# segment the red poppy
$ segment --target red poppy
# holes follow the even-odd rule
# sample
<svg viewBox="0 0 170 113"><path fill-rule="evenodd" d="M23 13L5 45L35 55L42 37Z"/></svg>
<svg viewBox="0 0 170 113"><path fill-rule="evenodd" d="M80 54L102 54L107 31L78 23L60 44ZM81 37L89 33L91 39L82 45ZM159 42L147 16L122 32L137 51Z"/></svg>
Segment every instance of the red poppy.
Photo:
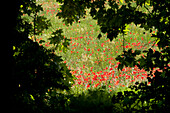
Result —
<svg viewBox="0 0 170 113"><path fill-rule="evenodd" d="M75 77L80 78L81 78L81 75L79 75Z"/></svg>
<svg viewBox="0 0 170 113"><path fill-rule="evenodd" d="M88 82L88 78L85 78L84 81Z"/></svg>
<svg viewBox="0 0 170 113"><path fill-rule="evenodd" d="M103 48L104 43L102 43L101 45Z"/></svg>
<svg viewBox="0 0 170 113"><path fill-rule="evenodd" d="M85 52L86 50L86 48L84 47Z"/></svg>
<svg viewBox="0 0 170 113"><path fill-rule="evenodd" d="M100 84L98 83L94 85L95 88Z"/></svg>
<svg viewBox="0 0 170 113"><path fill-rule="evenodd" d="M97 75L96 75L91 79L96 80L97 80Z"/></svg>
<svg viewBox="0 0 170 113"><path fill-rule="evenodd" d="M116 85L120 84L119 83L119 80L117 80L115 84Z"/></svg>
<svg viewBox="0 0 170 113"><path fill-rule="evenodd" d="M142 81L144 78L145 77L141 77Z"/></svg>
<svg viewBox="0 0 170 113"><path fill-rule="evenodd" d="M80 71L80 75L81 74L84 72Z"/></svg>
<svg viewBox="0 0 170 113"><path fill-rule="evenodd" d="M81 82L81 81L79 81L78 83L80 86Z"/></svg>

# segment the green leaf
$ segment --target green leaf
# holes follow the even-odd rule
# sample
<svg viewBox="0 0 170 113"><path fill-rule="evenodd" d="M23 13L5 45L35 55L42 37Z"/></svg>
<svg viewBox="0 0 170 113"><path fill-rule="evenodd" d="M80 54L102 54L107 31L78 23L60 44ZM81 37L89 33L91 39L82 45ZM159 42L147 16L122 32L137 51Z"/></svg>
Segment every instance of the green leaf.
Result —
<svg viewBox="0 0 170 113"><path fill-rule="evenodd" d="M127 34L129 30L128 27L129 29L129 25L126 24L125 26L126 26L124 30L123 30L125 34Z"/></svg>
<svg viewBox="0 0 170 113"><path fill-rule="evenodd" d="M125 0L120 0L121 3L125 2L123 1Z"/></svg>
<svg viewBox="0 0 170 113"><path fill-rule="evenodd" d="M33 95L30 94L30 98L34 101L35 100L33 96Z"/></svg>
<svg viewBox="0 0 170 113"><path fill-rule="evenodd" d="M14 45L13 48L14 51L16 49Z"/></svg>
<svg viewBox="0 0 170 113"><path fill-rule="evenodd" d="M20 8L23 8L23 5L20 5Z"/></svg>

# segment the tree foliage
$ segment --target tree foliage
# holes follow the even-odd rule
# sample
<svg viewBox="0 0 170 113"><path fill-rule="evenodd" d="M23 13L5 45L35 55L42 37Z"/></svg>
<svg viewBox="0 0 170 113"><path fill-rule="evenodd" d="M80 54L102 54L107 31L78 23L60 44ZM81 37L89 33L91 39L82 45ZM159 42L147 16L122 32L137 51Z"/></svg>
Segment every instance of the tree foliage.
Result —
<svg viewBox="0 0 170 113"><path fill-rule="evenodd" d="M18 0L14 2L13 10L15 11L14 16L15 21L12 25L10 30L11 36L8 45L10 51L9 56L10 61L9 66L11 66L11 73L9 73L9 80L11 84L10 89L11 93L9 97L9 101L11 102L12 110L14 112L49 112L49 108L48 104L47 99L50 100L51 94L49 90L58 91L61 93L64 90L68 90L71 85L68 81L71 81L71 75L65 64L62 61L61 57L54 54L52 49L47 49L39 45L35 40L35 36L41 34L43 30L48 28L50 25L48 19L42 16L38 16L37 13L42 10L41 5L37 5L35 0ZM54 35L51 39L51 43L58 44L63 40L64 40L64 36L63 36L61 31L54 31L53 35ZM63 96L60 100L62 107L65 100ZM21 18L25 14L30 17L29 19ZM34 41L29 39L29 36L34 37ZM34 22L30 22L31 19ZM57 97L60 98L60 96Z"/></svg>
<svg viewBox="0 0 170 113"><path fill-rule="evenodd" d="M56 0L59 2L63 3L62 7L61 5L62 13L61 11L57 16L64 18L64 21L71 24L74 20L78 20L76 16L83 16L84 13L86 8L91 8L90 13L92 17L98 21L98 23L101 27L101 31L104 33L108 32L108 38L112 40L114 37L115 39L119 32L120 33L124 33L123 29L124 30L127 24L131 24L129 23L133 22L136 24L141 24L141 27L145 28L147 30L150 28L155 27L159 32L154 36L152 37L157 37L157 40L162 40L158 42L158 46L160 47L164 47L169 46L169 33L168 35L169 27L169 4L170 4L168 0L158 1L160 0L135 0L137 1L129 0L123 0L123 3L115 0L91 0L80 0L82 1L76 0L66 0L68 1ZM149 12L147 13L143 12L139 9L143 6ZM105 6L106 1L110 7L109 8ZM149 6L154 8L151 10L148 8ZM122 4L120 8L117 3Z"/></svg>

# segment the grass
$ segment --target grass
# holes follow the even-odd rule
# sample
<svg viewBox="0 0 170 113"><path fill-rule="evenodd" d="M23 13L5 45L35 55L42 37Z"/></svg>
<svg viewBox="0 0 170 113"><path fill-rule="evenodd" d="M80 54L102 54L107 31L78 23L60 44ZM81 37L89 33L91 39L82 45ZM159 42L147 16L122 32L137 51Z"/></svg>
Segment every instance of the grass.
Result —
<svg viewBox="0 0 170 113"><path fill-rule="evenodd" d="M56 16L55 15L62 10L59 9L60 5L56 2L52 1L48 1L44 2L37 2L43 6L43 10L37 15L44 16L51 21L51 27L43 31L41 35L36 36L36 41L44 40L46 42L39 44L47 48L52 48L54 45L50 43L48 39L51 37L51 33L57 29L62 29L64 34L65 38L70 39L69 46L68 44L68 49L64 48L61 43L57 50L55 50L55 54L62 56L63 62L67 65L71 72L74 77L74 82L71 89L72 93L77 94L87 91L89 89L94 90L97 88L104 88L108 92L114 92L126 90L129 85L133 84L137 81L141 82L143 81L147 81L147 74L148 72L142 69L141 70L136 66L132 68L130 67L125 67L121 70L117 69L119 62L115 59L117 55L120 55L124 50L126 51L131 48L134 50L146 50L152 46L153 49L157 49L154 38L151 37L152 34L156 33L156 30L153 28L151 33L147 31L140 27L140 25L136 25L133 23L127 25L126 32L124 36L125 40L123 40L123 35L119 34L117 38L111 41L107 37L107 33L105 34L102 33L102 36L99 40L97 37L100 32L101 34L100 27L97 23L97 21L93 19L89 14L88 8L86 12L85 18L79 18L80 22L75 22L71 25L67 26L62 22L63 21ZM143 53L137 57L143 56L145 54ZM142 7L141 10L146 11ZM29 16L25 18L30 18Z"/></svg>

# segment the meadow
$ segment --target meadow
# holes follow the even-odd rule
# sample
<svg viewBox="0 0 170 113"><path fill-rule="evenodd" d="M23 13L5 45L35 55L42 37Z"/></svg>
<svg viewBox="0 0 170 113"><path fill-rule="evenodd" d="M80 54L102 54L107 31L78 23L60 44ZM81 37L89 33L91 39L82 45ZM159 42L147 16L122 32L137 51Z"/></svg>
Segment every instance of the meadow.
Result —
<svg viewBox="0 0 170 113"><path fill-rule="evenodd" d="M97 21L92 18L89 13L90 8L86 10L86 14L83 19L83 17L77 17L79 21L67 26L63 21L56 16L57 13L61 12L60 8L60 4L51 0L46 1L40 1L36 4L41 4L43 8L43 11L39 12L38 15L47 17L46 18L50 21L51 25L48 29L44 30L40 35L35 35L35 37L31 34L29 38L35 41L40 42L44 39L44 43L38 43L48 49L52 49L54 46L54 44L51 44L49 39L52 37L52 32L59 29L63 30L64 38L71 40L68 43L67 48L63 46L64 40L58 45L58 49L55 49L54 52L57 55L62 56L63 61L66 65L71 71L70 72L74 78L74 82L69 82L72 84L71 91L74 94L83 92L89 89L104 88L108 92L115 92L123 91L127 89L129 85L133 85L137 82L147 81L148 72L143 69L139 69L137 66L133 67L125 67L121 70L118 70L118 65L121 63L115 60L116 57L131 48L133 53L136 50L140 50L144 51L151 47L154 50L158 50L155 40L152 36L152 34L156 34L157 30L153 28L147 31L140 27L140 25L135 25L134 23L128 24L125 30L125 34L119 34L117 38L110 41L107 37L107 32L106 34L101 33L99 24L98 26ZM29 23L33 23L33 19L27 15L22 16L26 18L31 22ZM144 53L142 53L136 57L144 57ZM147 12L145 8L141 8L141 11ZM119 6L121 7L122 2L119 2ZM102 34L101 37L97 37L100 33ZM150 11L152 8L150 6ZM105 5L107 6L107 2Z"/></svg>

